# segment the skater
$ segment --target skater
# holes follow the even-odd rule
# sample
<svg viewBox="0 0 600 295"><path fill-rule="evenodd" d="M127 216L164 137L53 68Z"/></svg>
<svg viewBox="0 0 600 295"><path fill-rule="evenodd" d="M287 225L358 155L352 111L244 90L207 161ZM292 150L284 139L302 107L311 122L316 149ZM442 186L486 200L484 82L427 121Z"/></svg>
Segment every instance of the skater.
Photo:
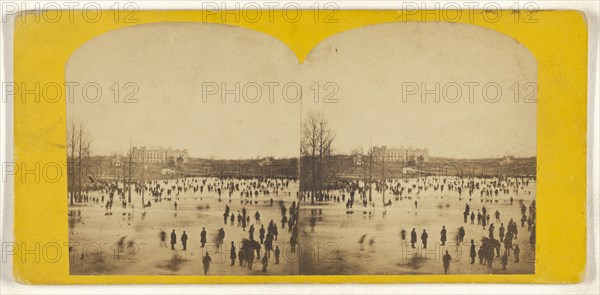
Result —
<svg viewBox="0 0 600 295"><path fill-rule="evenodd" d="M481 245L478 251L479 264L484 264L484 254L483 245Z"/></svg>
<svg viewBox="0 0 600 295"><path fill-rule="evenodd" d="M471 212L470 218L471 222L471 224L474 224L475 215L474 212Z"/></svg>
<svg viewBox="0 0 600 295"><path fill-rule="evenodd" d="M260 216L261 216L259 212L260 211L256 211L255 216L256 223L261 224L260 220Z"/></svg>
<svg viewBox="0 0 600 295"><path fill-rule="evenodd" d="M183 233L181 237L182 247L183 247L183 251L186 251L187 247L187 243L188 237L185 231L183 231Z"/></svg>
<svg viewBox="0 0 600 295"><path fill-rule="evenodd" d="M206 232L204 227L203 227L200 235L201 236L200 243L201 241L201 246L203 249L205 245L207 240L206 237Z"/></svg>
<svg viewBox="0 0 600 295"><path fill-rule="evenodd" d="M296 235L292 234L290 238L290 241L291 253L295 253L296 251L297 238Z"/></svg>
<svg viewBox="0 0 600 295"><path fill-rule="evenodd" d="M503 223L501 223L501 225L499 229L499 232L500 242L503 242L505 235L505 229L503 225Z"/></svg>
<svg viewBox="0 0 600 295"><path fill-rule="evenodd" d="M449 268L450 262L452 258L449 254L448 250L446 250L446 252L444 256L443 257L443 261L444 273L447 274Z"/></svg>
<svg viewBox="0 0 600 295"><path fill-rule="evenodd" d="M519 263L519 261L520 249L518 244L515 244L514 249L514 254L515 258L514 261L515 263Z"/></svg>
<svg viewBox="0 0 600 295"><path fill-rule="evenodd" d="M178 205L176 201L174 203L174 207L175 211L177 211Z"/></svg>
<svg viewBox="0 0 600 295"><path fill-rule="evenodd" d="M207 275L209 268L210 264L212 260L207 251L205 256L202 258L202 262L204 271L204 274Z"/></svg>
<svg viewBox="0 0 600 295"><path fill-rule="evenodd" d="M249 240L254 241L254 225L251 225L248 231L249 235Z"/></svg>
<svg viewBox="0 0 600 295"><path fill-rule="evenodd" d="M241 266L246 266L244 265L245 259L244 253L245 253L242 248L241 246L240 249L238 253L238 258L240 267Z"/></svg>
<svg viewBox="0 0 600 295"><path fill-rule="evenodd" d="M166 239L166 233L165 231L161 231L159 235L160 239L160 247L164 247L163 246L166 248L167 248Z"/></svg>
<svg viewBox="0 0 600 295"><path fill-rule="evenodd" d="M262 271L263 273L267 271L268 263L268 259L267 255L264 255L261 261L262 263Z"/></svg>
<svg viewBox="0 0 600 295"><path fill-rule="evenodd" d="M281 220L281 225L282 229L285 229L285 225L288 221L286 216L284 214Z"/></svg>
<svg viewBox="0 0 600 295"><path fill-rule="evenodd" d="M260 243L263 244L265 236L265 232L264 225L261 224L261 228L259 230L259 235Z"/></svg>
<svg viewBox="0 0 600 295"><path fill-rule="evenodd" d="M463 242L464 240L465 234L465 230L463 226L461 226L458 231L458 236L459 242Z"/></svg>
<svg viewBox="0 0 600 295"><path fill-rule="evenodd" d="M415 244L417 241L417 234L415 228L413 228L411 232L411 245L413 249L415 248Z"/></svg>
<svg viewBox="0 0 600 295"><path fill-rule="evenodd" d="M501 260L502 266L502 268L505 272L507 269L508 259L507 250L505 250L504 254L502 256Z"/></svg>
<svg viewBox="0 0 600 295"><path fill-rule="evenodd" d="M500 213L497 209L495 212L495 214L496 222L500 222Z"/></svg>
<svg viewBox="0 0 600 295"><path fill-rule="evenodd" d="M476 255L476 251L474 241L475 240L471 239L470 254L470 264L474 264L475 262Z"/></svg>
<svg viewBox="0 0 600 295"><path fill-rule="evenodd" d="M447 232L445 228L445 227L444 225L440 233L441 238L440 236L441 245L444 246L447 239Z"/></svg>
<svg viewBox="0 0 600 295"><path fill-rule="evenodd" d="M231 263L230 266L234 266L235 265L236 253L236 249L233 241L231 241L230 256Z"/></svg>
<svg viewBox="0 0 600 295"><path fill-rule="evenodd" d="M421 237L422 242L424 250L425 249L427 249L427 241L428 235L425 229L424 229L422 234Z"/></svg>
<svg viewBox="0 0 600 295"><path fill-rule="evenodd" d="M170 237L171 239L170 244L171 242L171 250L175 250L176 239L177 241L175 230L173 229Z"/></svg>
<svg viewBox="0 0 600 295"><path fill-rule="evenodd" d="M278 246L277 245L274 251L275 259L275 264L279 264L280 250Z"/></svg>

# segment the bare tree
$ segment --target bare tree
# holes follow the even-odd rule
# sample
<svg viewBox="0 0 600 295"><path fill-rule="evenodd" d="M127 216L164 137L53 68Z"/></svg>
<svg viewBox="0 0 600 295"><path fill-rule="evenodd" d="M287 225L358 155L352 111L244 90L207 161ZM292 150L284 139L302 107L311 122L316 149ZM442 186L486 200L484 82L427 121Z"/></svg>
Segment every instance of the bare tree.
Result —
<svg viewBox="0 0 600 295"><path fill-rule="evenodd" d="M122 180L123 184L123 191L122 196L124 200L125 197L125 191L127 191L127 198L129 205L131 202L131 186L133 179L133 177L136 172L136 164L134 161L135 148L131 143L126 156L125 161L122 166L123 172L122 174L123 178Z"/></svg>
<svg viewBox="0 0 600 295"><path fill-rule="evenodd" d="M308 114L303 125L301 147L301 154L304 159L308 161L311 168L310 175L310 182L306 184L312 192L311 197L311 202L314 202L315 193L321 192L326 175L324 175L324 163L333 153L332 144L336 134L331 130L327 121L322 114L313 112Z"/></svg>
<svg viewBox="0 0 600 295"><path fill-rule="evenodd" d="M67 133L67 154L68 184L68 190L70 194L70 204L73 205L82 195L86 180L83 174L84 174L90 157L91 149L91 143L82 125L77 126L73 121Z"/></svg>
<svg viewBox="0 0 600 295"><path fill-rule="evenodd" d="M77 131L76 125L73 121L70 127L67 132L67 176L69 200L71 206L75 201L75 178L76 172L75 166L76 150L78 146L79 135Z"/></svg>

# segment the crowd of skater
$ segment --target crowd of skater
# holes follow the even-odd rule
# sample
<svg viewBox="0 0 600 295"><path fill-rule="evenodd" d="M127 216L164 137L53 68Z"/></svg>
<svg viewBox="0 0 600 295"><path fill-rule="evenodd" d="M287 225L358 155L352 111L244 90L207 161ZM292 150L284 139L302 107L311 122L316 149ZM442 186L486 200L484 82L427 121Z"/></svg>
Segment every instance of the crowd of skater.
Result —
<svg viewBox="0 0 600 295"><path fill-rule="evenodd" d="M252 271L254 262L260 262L262 268L262 272L266 272L271 259L272 259L271 252L273 252L274 264L279 264L281 252L279 245L274 246L274 242L278 240L280 231L276 222L270 220L266 228L261 219L260 211L254 212L254 219L251 219L249 213L244 206L243 208L235 214L229 205L226 205L223 217L223 223L224 227L219 228L214 240L215 252L223 251L229 251L230 266L235 266L237 261L240 267L246 267ZM295 254L296 250L298 231L297 223L298 217L298 207L294 200L288 209L283 203L280 204L281 220L281 230L286 230L290 235L289 241L280 244L290 247L290 252ZM244 238L238 243L232 240L228 250L224 246L226 234L225 228L229 228L233 231L241 229L243 232L247 232L248 238ZM208 249L203 256L202 260L204 275L208 274L212 258ZM207 231L204 226L199 234L198 244L197 247L204 249L208 242ZM175 250L180 249L176 246L178 243L178 234L174 228L170 234L170 249ZM188 247L188 241L190 238L184 229L180 237L181 247L181 251L186 251ZM161 247L167 247L167 232L161 231L159 235ZM261 250L265 249L262 256L261 255ZM255 231L259 231L256 236ZM255 229L260 226L258 230Z"/></svg>
<svg viewBox="0 0 600 295"><path fill-rule="evenodd" d="M489 272L498 271L493 269L494 261L505 271L510 272L510 263L519 263L521 257L525 256L524 247L530 252L534 251L536 238L536 208L534 198L531 194L531 186L535 180L528 177L518 177L464 178L453 176L428 176L415 178L379 180L373 181L371 185L363 180L347 180L337 183L337 189L301 192L300 201L314 208L325 205L340 205L340 210L345 207L346 215L350 217L358 213L362 213L363 218L373 219L379 216L386 217L386 213L398 204L402 208L410 207L416 215L422 205L433 199L444 200L447 205L449 201L461 201L465 203L461 219L462 227L448 229L442 224L439 229L439 239L433 234L417 224L413 227L399 230L400 242L410 244L410 248L427 249L432 239L440 245L444 273L450 273L451 265L461 257L453 257L443 249L449 239L449 230L456 234L453 239L457 244L467 248L469 263L474 265L478 259L480 265L487 267ZM375 244L374 237L368 232L359 234L360 251L364 251L366 245ZM315 232L321 209L311 209L310 223L310 233ZM527 235L527 245L519 245L518 236L520 230L522 235ZM510 216L515 211L512 206L518 206L521 214L517 216ZM466 235L474 238L465 242ZM387 198L382 202L384 191ZM457 207L447 208L456 211Z"/></svg>
<svg viewBox="0 0 600 295"><path fill-rule="evenodd" d="M208 274L210 266L215 260L210 256L223 251L229 252L230 266L240 265L251 271L255 263L261 263L263 273L267 271L269 263L279 264L282 251L295 252L298 241L298 218L297 189L290 185L298 181L292 178L236 178L196 177L159 180L136 181L125 185L119 181L95 181L89 190L80 194L76 201L79 208L74 207L69 211L71 232L76 222L81 221L81 207L98 207L105 211L104 215L112 216L114 211L122 213L123 221L131 222L134 218L134 212L141 211L141 220L152 214L154 210L173 212L173 219L184 210L223 210L222 219L208 220L202 217L196 222L205 225L200 232L192 232L178 226L168 231L164 229L158 233L160 247L167 248L180 254L188 252L191 246L203 253L201 260L205 274ZM230 248L226 246L226 236L232 237L230 241ZM232 240L243 233L245 237L239 241ZM120 203L119 208L114 208L113 203ZM281 241L283 231L286 239ZM203 206L196 205L203 202L207 204ZM144 194L144 202L140 201ZM273 220L272 216L280 216ZM264 216L270 216L267 221Z"/></svg>
<svg viewBox="0 0 600 295"><path fill-rule="evenodd" d="M475 264L476 259L479 259L479 264L484 265L491 269L495 260L499 260L503 271L506 271L509 263L509 258L513 252L513 263L519 263L521 255L521 250L517 239L519 231L519 226L513 219L509 219L507 226L505 227L499 210L494 211L495 222L499 223L498 234L496 239L496 227L495 223L489 223L490 214L484 205L478 212L478 221L476 226L471 228L477 233L478 228L477 226L481 225L483 230L487 231L488 235L481 238L478 249L474 239L470 239L469 252L470 264ZM535 249L536 237L535 221L536 217L536 209L535 200L530 203L529 208L525 204L521 204L521 212L522 216L521 220L529 220L526 231L529 237L529 242L528 249ZM469 225L465 217L463 221L465 225L458 228L455 242L458 245L463 245L466 234L465 226ZM448 239L448 232L445 226L442 226L439 236L440 246L445 246ZM447 250L443 257L443 263L444 273L447 275L452 258ZM429 236L425 228L420 234L420 240L422 249L427 249ZM417 229L413 228L410 234L410 243L412 248L415 249L418 239ZM468 203L465 206L464 216L473 216L474 212ZM403 242L407 241L407 235L406 230L402 229L400 235ZM359 241L362 250L365 237L363 235ZM521 229L525 230L525 222L521 221ZM472 217L470 225L475 225Z"/></svg>
<svg viewBox="0 0 600 295"><path fill-rule="evenodd" d="M447 194L454 193L458 195L459 200L468 198L470 203L474 198L486 203L513 202L512 195L531 195L529 184L535 182L534 178L528 177L474 177L466 178L455 176L425 176L421 177L400 179L388 179L384 181L377 179L369 180L338 180L333 189L314 191L306 190L300 193L300 201L313 203L317 202L344 203L347 209L351 209L356 205L364 207L374 207L374 202L369 196L374 192L381 194L385 193L388 197L385 206L392 206L393 202L417 199L424 194Z"/></svg>

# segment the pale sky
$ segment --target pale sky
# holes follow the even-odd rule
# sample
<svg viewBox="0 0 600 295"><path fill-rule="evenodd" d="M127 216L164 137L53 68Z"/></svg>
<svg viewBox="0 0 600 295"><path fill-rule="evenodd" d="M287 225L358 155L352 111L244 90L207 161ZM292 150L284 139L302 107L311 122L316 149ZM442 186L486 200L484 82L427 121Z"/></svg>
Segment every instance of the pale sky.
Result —
<svg viewBox="0 0 600 295"><path fill-rule="evenodd" d="M336 134L334 145L336 152L348 153L359 144L365 145L411 146L429 149L432 156L471 158L508 155L534 156L536 152L536 103L513 102L514 95L509 87L517 82L521 87L521 96L525 96L524 84L537 81L537 66L534 58L522 45L508 37L490 30L469 25L425 23L399 23L370 26L332 36L318 45L301 65L287 46L271 36L247 29L224 25L179 23L157 23L116 30L92 39L75 52L67 64L66 81L82 83L97 82L102 89L102 96L97 103L84 102L79 85L72 102L67 104L68 121L81 122L91 134L94 154L105 154L127 148L130 143L152 147L188 148L191 157L246 158L259 156L296 157L299 151L301 117L312 110L324 113ZM461 85L462 95L458 103L439 102L421 102L418 88L405 104L402 100L403 82L434 88L434 82L440 82L440 90L451 82ZM114 93L111 88L118 81L122 98L132 90L123 89L126 82L135 82L139 90L133 97L138 103L114 103ZM330 91L322 88L328 81L337 85L338 92L332 97L339 102L327 104L313 101L315 81L319 83L321 99ZM303 103L288 103L282 96L283 86L291 82L302 86ZM483 86L491 82L499 84L503 92L498 103L485 102L481 94ZM227 95L225 103L221 102L222 85L234 90L236 81L240 84L240 102L235 102L235 95ZM474 102L470 103L466 82L480 83L475 89ZM262 93L257 103L242 100L256 95L256 85L260 85ZM289 87L288 98L295 98L295 87ZM274 102L269 101L269 89L274 90ZM214 95L208 95L213 85L218 85ZM454 88L447 88L449 95L455 96ZM494 88L489 89L490 96L495 96ZM95 97L93 87L88 96Z"/></svg>

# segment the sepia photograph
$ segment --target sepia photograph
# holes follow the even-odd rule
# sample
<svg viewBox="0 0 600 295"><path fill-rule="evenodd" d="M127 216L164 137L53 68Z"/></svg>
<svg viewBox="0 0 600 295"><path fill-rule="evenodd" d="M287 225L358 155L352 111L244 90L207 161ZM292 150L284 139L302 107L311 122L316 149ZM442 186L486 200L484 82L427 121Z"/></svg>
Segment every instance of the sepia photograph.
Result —
<svg viewBox="0 0 600 295"><path fill-rule="evenodd" d="M67 106L67 138L68 192L69 272L73 275L370 275L481 274L534 274L536 259L536 181L537 63L531 52L515 39L490 29L467 24L406 22L371 25L344 31L321 41L302 61L278 38L249 29L222 24L157 22L118 29L90 39L72 54L66 66L66 81L79 89Z"/></svg>
<svg viewBox="0 0 600 295"><path fill-rule="evenodd" d="M297 241L300 104L283 101L281 94L285 82L292 82L297 60L280 41L261 33L228 25L202 24L155 23L117 30L90 40L74 53L67 64L66 80L82 88L87 87L86 97L76 97L67 107L67 157L69 165L68 197L69 207L70 273L76 275L298 275ZM271 93L259 89L268 85L274 89Z"/></svg>
<svg viewBox="0 0 600 295"><path fill-rule="evenodd" d="M314 79L336 82L336 100L326 104L303 100L302 119L299 240L304 254L300 263L300 273L307 275L484 274L530 274L535 272L536 192L536 94L532 88L537 80L537 66L533 55L516 40L491 30L469 25L445 23L391 23L364 27L337 34L320 43L309 55L303 65Z"/></svg>

